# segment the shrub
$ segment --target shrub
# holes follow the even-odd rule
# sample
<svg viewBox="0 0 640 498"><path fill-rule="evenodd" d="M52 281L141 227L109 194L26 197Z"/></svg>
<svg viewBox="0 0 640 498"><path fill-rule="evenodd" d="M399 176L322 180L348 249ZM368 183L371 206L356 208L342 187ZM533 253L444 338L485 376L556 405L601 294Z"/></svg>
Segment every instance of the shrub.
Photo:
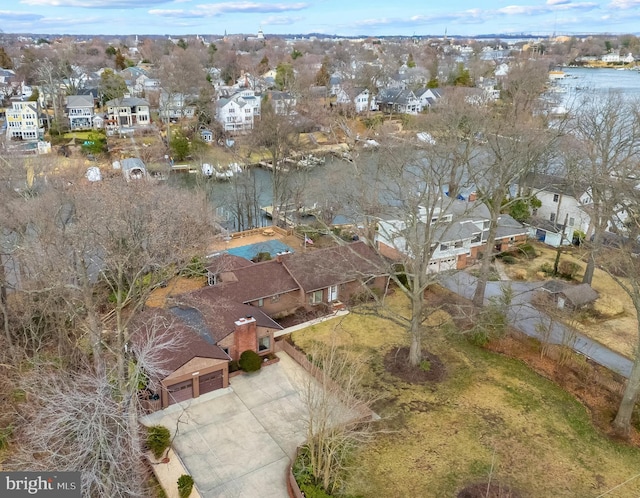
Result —
<svg viewBox="0 0 640 498"><path fill-rule="evenodd" d="M430 361L425 359L426 360L422 360L419 365L420 369L426 372L429 372L431 369L431 363Z"/></svg>
<svg viewBox="0 0 640 498"><path fill-rule="evenodd" d="M147 435L147 444L156 459L159 459L170 445L171 435L170 430L163 426L157 425L149 427Z"/></svg>
<svg viewBox="0 0 640 498"><path fill-rule="evenodd" d="M514 281L515 280L526 280L527 276L527 271L524 269L516 269L513 274Z"/></svg>
<svg viewBox="0 0 640 498"><path fill-rule="evenodd" d="M235 372L239 370L240 370L240 368L238 362L239 361L233 360L229 362L229 372Z"/></svg>
<svg viewBox="0 0 640 498"><path fill-rule="evenodd" d="M255 351L249 350L245 350L241 355L238 363L240 368L241 369L246 372L254 372L260 370L262 363L262 359Z"/></svg>
<svg viewBox="0 0 640 498"><path fill-rule="evenodd" d="M528 259L533 259L537 257L537 253L535 249L532 245L527 243L522 245L518 246L518 251L522 254Z"/></svg>
<svg viewBox="0 0 640 498"><path fill-rule="evenodd" d="M547 276L551 276L554 274L554 270L552 265L548 263L544 263L544 264L540 266L540 271L546 275Z"/></svg>
<svg viewBox="0 0 640 498"><path fill-rule="evenodd" d="M188 498L192 491L194 485L194 481L191 475L183 474L177 479L178 493L180 498Z"/></svg>
<svg viewBox="0 0 640 498"><path fill-rule="evenodd" d="M501 259L501 261L505 264L511 265L517 263L517 261L515 257L511 255L504 255Z"/></svg>
<svg viewBox="0 0 640 498"><path fill-rule="evenodd" d="M558 271L561 277L566 279L571 280L575 277L580 270L581 269L580 265L574 262L566 260L560 262L558 267Z"/></svg>

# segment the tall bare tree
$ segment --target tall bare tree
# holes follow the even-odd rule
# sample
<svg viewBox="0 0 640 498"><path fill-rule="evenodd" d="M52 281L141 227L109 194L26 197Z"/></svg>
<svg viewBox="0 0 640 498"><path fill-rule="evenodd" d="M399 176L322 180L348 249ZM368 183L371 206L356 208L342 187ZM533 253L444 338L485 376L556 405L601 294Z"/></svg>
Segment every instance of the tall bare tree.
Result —
<svg viewBox="0 0 640 498"><path fill-rule="evenodd" d="M615 230L616 222L615 218L617 206L622 202L621 194L624 190L624 184L636 174L637 162L640 155L640 102L628 100L619 93L610 92L606 94L587 94L579 103L575 117L569 124L569 131L577 143L575 149L579 155L579 161L576 168L568 172L572 176L588 187L590 200L585 207L590 216L589 236L591 240L587 244L589 254L583 282L591 284L605 232L611 225Z"/></svg>

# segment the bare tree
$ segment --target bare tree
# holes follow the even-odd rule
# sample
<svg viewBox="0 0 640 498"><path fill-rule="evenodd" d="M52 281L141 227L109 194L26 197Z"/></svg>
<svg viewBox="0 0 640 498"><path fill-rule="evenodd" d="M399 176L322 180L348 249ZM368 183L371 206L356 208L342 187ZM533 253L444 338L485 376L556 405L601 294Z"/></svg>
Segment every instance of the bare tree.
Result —
<svg viewBox="0 0 640 498"><path fill-rule="evenodd" d="M129 364L129 380L124 389L115 389L112 371L97 372L88 365L81 365L77 368L59 368L52 364L40 364L23 379L21 387L26 391L29 402L22 414L21 435L23 442L13 464L14 468L38 470L57 469L63 471L82 471L82 496L111 497L138 497L148 496L141 428L138 418L140 400L138 394L143 384L155 388L148 384L170 373L163 368L163 359L181 347L179 336L161 332L167 330L167 323L148 322L139 329L139 338L131 345L132 360Z"/></svg>
<svg viewBox="0 0 640 498"><path fill-rule="evenodd" d="M630 432L632 416L640 390L640 247L638 242L640 235L640 196L637 190L632 187L623 192L624 198L624 207L628 215L626 222L628 229L626 236L612 236L613 241L605 250L601 262L602 266L630 298L636 311L637 333L637 342L631 371L615 418L612 424L615 431L626 436Z"/></svg>
<svg viewBox="0 0 640 498"><path fill-rule="evenodd" d="M575 117L570 123L569 131L578 143L575 149L579 155L578 166L567 173L588 186L590 200L585 207L590 216L589 235L591 239L588 244L589 255L583 279L585 283L592 283L598 255L602 247L604 234L608 227L615 229L619 223L615 220L617 208L622 201L621 194L624 190L624 184L634 177L640 149L640 102L626 100L620 93L610 92L604 96L600 94L587 95L581 101Z"/></svg>
<svg viewBox="0 0 640 498"><path fill-rule="evenodd" d="M469 176L476 189L478 198L489 209L489 231L486 242L486 249L482 255L480 274L472 302L477 306L483 305L498 226L498 218L503 211L507 211L511 205L527 196L529 192L523 191L513 196L513 189L528 172L545 170L549 162L549 157L553 150L556 133L548 128L543 120L531 115L527 118L520 112L515 112L517 107L510 107L503 110L494 108L488 109L483 131L478 138L482 143L482 152L470 167Z"/></svg>
<svg viewBox="0 0 640 498"><path fill-rule="evenodd" d="M422 360L422 341L425 322L434 310L425 305L424 291L438 279L437 269L432 266L433 260L447 250L440 244L459 229L458 222L468 208L467 204L446 195L449 182L460 184L465 170L455 157L449 143L443 141L430 146L429 150L402 148L382 148L372 155L366 155L357 163L357 181L348 203L356 214L357 222L365 227L366 237L371 244L375 243L378 252L395 262L380 269L389 275L400 291L408 297L411 311L409 317L385 313L386 317L406 328L410 339L409 361L412 366L418 366ZM376 308L371 312L380 313L380 309Z"/></svg>
<svg viewBox="0 0 640 498"><path fill-rule="evenodd" d="M315 481L329 492L339 489L347 469L349 458L357 447L371 440L373 436L370 423L372 418L372 413L369 408L374 398L363 390L362 381L367 361L365 357L339 348L334 340L329 344L314 343L306 352L311 359L314 377L306 376L302 392L307 436L303 449L303 458L307 464Z"/></svg>
<svg viewBox="0 0 640 498"><path fill-rule="evenodd" d="M288 201L288 184L289 178L287 165L280 164L288 155L291 149L298 139L298 134L291 116L277 113L272 104L269 100L263 100L260 119L252 133L251 138L254 146L258 148L265 148L271 157L272 173L273 224L278 226L281 216L281 211L285 208Z"/></svg>

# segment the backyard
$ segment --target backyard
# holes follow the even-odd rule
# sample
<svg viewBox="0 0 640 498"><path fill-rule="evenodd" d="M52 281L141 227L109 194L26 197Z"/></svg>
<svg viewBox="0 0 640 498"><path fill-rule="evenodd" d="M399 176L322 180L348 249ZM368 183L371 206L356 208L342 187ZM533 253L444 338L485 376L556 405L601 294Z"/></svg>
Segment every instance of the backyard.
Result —
<svg viewBox="0 0 640 498"><path fill-rule="evenodd" d="M502 493L487 496L518 497L597 497L626 481L631 480L605 496L632 497L640 496L640 480L634 480L640 464L640 448L612 441L593 427L588 409L556 384L540 376L522 362L472 345L462 335L443 310L437 311L423 340L423 347L443 361L444 373L440 380L414 384L404 382L386 369L384 358L388 352L408 343L406 331L392 322L376 316L358 314L357 310L339 320L328 321L294 333L292 339L301 348L309 347L314 340L326 342L333 340L354 354L364 354L368 359L368 369L363 388L377 392L380 399L372 408L383 418L376 427L381 430L372 443L360 449L353 459L357 464L351 469L344 491L348 494L365 497L394 496L440 497L445 496L475 497L486 496L487 482ZM401 313L407 313L407 301L397 292L388 298L387 306ZM460 493L465 489L472 490L475 494Z"/></svg>

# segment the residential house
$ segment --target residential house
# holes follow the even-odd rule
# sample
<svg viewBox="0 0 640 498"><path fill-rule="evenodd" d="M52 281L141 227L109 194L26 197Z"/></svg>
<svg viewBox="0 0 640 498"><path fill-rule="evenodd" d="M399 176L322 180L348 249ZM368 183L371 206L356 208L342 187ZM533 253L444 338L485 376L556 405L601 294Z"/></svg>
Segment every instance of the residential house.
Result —
<svg viewBox="0 0 640 498"><path fill-rule="evenodd" d="M376 106L375 101L371 96L369 90L363 87L344 88L339 87L336 94L336 104L341 105L352 106L355 110L356 113L360 113L365 112L370 109L374 110Z"/></svg>
<svg viewBox="0 0 640 498"><path fill-rule="evenodd" d="M151 411L194 398L220 388L228 387L228 364L230 357L215 341L199 318L197 310L190 312L176 307L170 309L148 308L137 317L133 326L132 342L134 354L151 342L159 345L155 354L159 356L159 368L165 372L160 378L149 379L149 384L140 394L141 402Z"/></svg>
<svg viewBox="0 0 640 498"><path fill-rule="evenodd" d="M429 273L437 273L450 270L463 269L469 264L475 262L486 248L490 224L489 210L480 201L466 201L451 199L443 203L443 207L435 210L432 218L428 219L427 210L423 207L419 208L417 224L431 223L434 227L433 246L428 270ZM406 221L392 214L379 222L375 241L381 254L393 260L400 260L413 257L407 237L408 226ZM498 220L497 233L494 250L501 253L526 241L528 232L526 228L508 215L502 215ZM424 233L426 230L417 230L416 233Z"/></svg>
<svg viewBox="0 0 640 498"><path fill-rule="evenodd" d="M419 114L422 110L422 104L411 89L389 88L381 89L376 97L376 105L380 111L391 113L410 114Z"/></svg>
<svg viewBox="0 0 640 498"><path fill-rule="evenodd" d="M261 309L270 316L276 318L291 314L301 307L309 309L321 304L328 305L338 300L348 301L367 288L376 288L380 291L384 290L387 280L382 270L384 264L374 251L362 242L355 242L350 244L312 251L307 253L296 253L281 255L272 260L256 263L227 255L223 265L217 259L209 268L209 282L212 288L232 299Z"/></svg>
<svg viewBox="0 0 640 498"><path fill-rule="evenodd" d="M192 103L195 101L195 97L179 93L171 93L161 90L159 101L159 115L165 122L170 121L174 122L184 118L193 118L195 115L196 106Z"/></svg>
<svg viewBox="0 0 640 498"><path fill-rule="evenodd" d="M132 128L149 126L151 122L150 113L150 107L148 101L139 97L124 96L124 97L111 100L106 103L108 119L107 126L118 131L124 128Z"/></svg>
<svg viewBox="0 0 640 498"><path fill-rule="evenodd" d="M522 187L537 198L542 205L533 212L534 220L531 224L535 227L537 220L544 220L556 225L564 225L566 219L567 227L584 232L588 231L590 223L590 217L588 213L588 206L592 201L586 186L569 178L559 176L540 174L529 174L523 180ZM563 244L570 244L573 236L568 234Z"/></svg>
<svg viewBox="0 0 640 498"><path fill-rule="evenodd" d="M150 336L159 336L164 343L170 334L178 341L174 347L161 351L162 368L167 372L161 379L152 379L152 386L145 392L150 409L164 408L172 404L187 400L228 385L228 360L238 360L243 351L252 350L264 357L275 350L275 337L283 328L272 318L292 313L302 307L310 309L317 306L335 304L338 299L348 300L369 288L384 292L388 280L381 268L382 261L373 250L361 242L305 253L288 254L272 260L256 263L224 253L213 258L209 267L209 286L170 298L166 308L147 308L135 321L133 341L139 349ZM154 398L159 406L152 406Z"/></svg>
<svg viewBox="0 0 640 498"><path fill-rule="evenodd" d="M297 102L295 97L288 92L282 91L277 91L273 90L268 92L268 94L270 101L275 113L279 115L292 115L296 114L295 108Z"/></svg>
<svg viewBox="0 0 640 498"><path fill-rule="evenodd" d="M93 121L94 117L94 98L90 95L69 95L67 98L66 108L70 130L80 130L91 129L94 125Z"/></svg>
<svg viewBox="0 0 640 498"><path fill-rule="evenodd" d="M260 115L261 109L261 101L251 89L244 89L226 97L220 98L216 103L216 120L221 123L225 130L232 133L242 133L252 130L254 126L255 118Z"/></svg>
<svg viewBox="0 0 640 498"><path fill-rule="evenodd" d="M11 106L6 112L6 135L8 139L31 141L43 140L44 136L44 124L40 112L40 108L37 101L24 101L20 99L12 99Z"/></svg>

